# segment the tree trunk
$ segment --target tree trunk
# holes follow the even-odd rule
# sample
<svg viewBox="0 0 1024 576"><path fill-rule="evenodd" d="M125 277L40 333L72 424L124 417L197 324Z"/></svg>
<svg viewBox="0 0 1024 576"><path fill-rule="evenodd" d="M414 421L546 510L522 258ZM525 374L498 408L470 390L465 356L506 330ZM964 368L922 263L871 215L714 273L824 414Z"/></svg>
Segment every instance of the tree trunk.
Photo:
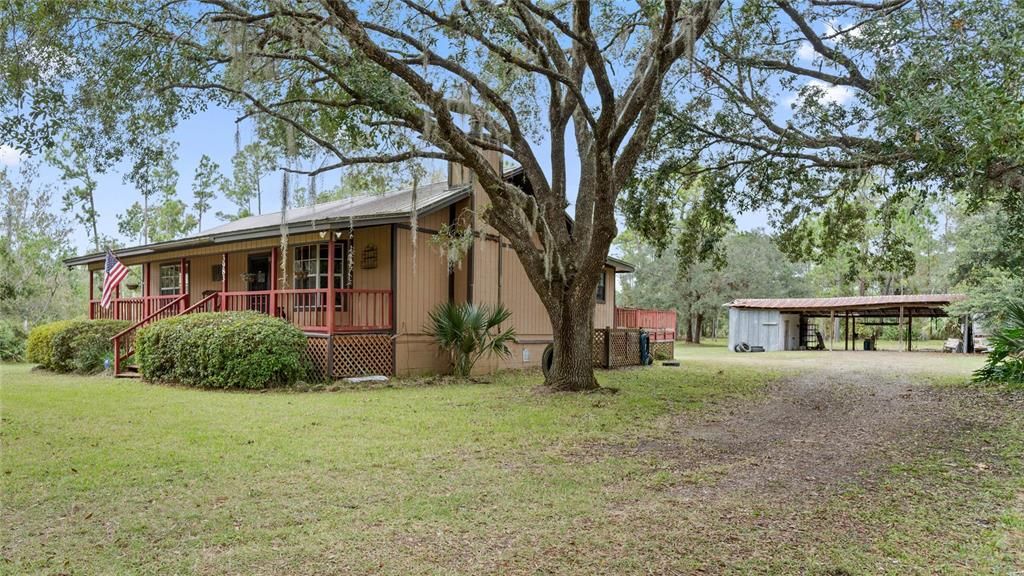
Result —
<svg viewBox="0 0 1024 576"><path fill-rule="evenodd" d="M703 324L704 316L701 312L695 315L694 321L695 327L693 333L694 333L693 344L700 344L703 328Z"/></svg>
<svg viewBox="0 0 1024 576"><path fill-rule="evenodd" d="M590 300L574 301L570 298L565 298L555 310L549 310L553 325L554 347L554 359L552 368L547 377L546 385L556 390L569 391L584 391L598 389L599 385L593 373L593 313L594 303Z"/></svg>
<svg viewBox="0 0 1024 576"><path fill-rule="evenodd" d="M693 343L694 339L693 334L693 321L692 314L688 314L686 318L686 324L687 328L686 331L686 343Z"/></svg>

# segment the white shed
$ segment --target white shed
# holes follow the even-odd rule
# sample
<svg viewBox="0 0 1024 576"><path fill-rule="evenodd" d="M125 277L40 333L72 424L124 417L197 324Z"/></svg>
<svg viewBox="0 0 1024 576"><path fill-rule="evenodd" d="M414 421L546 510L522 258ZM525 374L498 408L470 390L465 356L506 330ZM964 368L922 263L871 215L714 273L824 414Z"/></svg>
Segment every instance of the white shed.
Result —
<svg viewBox="0 0 1024 576"><path fill-rule="evenodd" d="M800 345L800 315L784 313L778 310L766 309L754 309L731 307L729 311L729 349L734 350L739 343L746 343L752 346L762 346L767 351L796 350Z"/></svg>

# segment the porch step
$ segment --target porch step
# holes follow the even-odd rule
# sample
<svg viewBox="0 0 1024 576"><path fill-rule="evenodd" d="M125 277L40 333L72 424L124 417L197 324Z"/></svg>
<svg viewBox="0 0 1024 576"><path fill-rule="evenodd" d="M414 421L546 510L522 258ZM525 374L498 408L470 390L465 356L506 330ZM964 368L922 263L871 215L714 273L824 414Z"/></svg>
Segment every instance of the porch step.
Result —
<svg viewBox="0 0 1024 576"><path fill-rule="evenodd" d="M141 378L141 375L138 371L137 367L131 366L114 375L117 378Z"/></svg>

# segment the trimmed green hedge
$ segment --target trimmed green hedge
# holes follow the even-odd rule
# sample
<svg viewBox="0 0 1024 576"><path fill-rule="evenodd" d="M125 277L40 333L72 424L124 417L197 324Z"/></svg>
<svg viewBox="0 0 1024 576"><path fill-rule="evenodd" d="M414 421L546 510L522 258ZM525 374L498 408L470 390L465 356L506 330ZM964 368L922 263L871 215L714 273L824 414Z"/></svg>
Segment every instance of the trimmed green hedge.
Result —
<svg viewBox="0 0 1024 576"><path fill-rule="evenodd" d="M53 364L53 339L62 330L75 323L72 321L58 321L39 325L31 329L28 338L26 352L26 357L29 362L38 364L46 368L50 368Z"/></svg>
<svg viewBox="0 0 1024 576"><path fill-rule="evenodd" d="M129 321L117 320L78 320L74 321L62 321L45 324L33 328L29 335L27 356L29 361L58 372L74 372L90 374L102 371L106 360L111 357L113 352L111 338L131 325Z"/></svg>
<svg viewBox="0 0 1024 576"><path fill-rule="evenodd" d="M140 330L136 339L137 364L144 377L153 381L171 382L196 387L258 389L290 385L299 381L306 372L305 348L307 339L300 330L285 321L254 312L221 313L199 313L173 317L159 321Z"/></svg>

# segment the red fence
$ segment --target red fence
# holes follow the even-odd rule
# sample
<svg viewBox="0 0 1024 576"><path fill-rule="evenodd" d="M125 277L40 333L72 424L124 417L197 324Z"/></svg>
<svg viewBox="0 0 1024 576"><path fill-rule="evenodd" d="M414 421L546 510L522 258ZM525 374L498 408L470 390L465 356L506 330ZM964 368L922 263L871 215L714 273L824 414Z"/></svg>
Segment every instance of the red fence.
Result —
<svg viewBox="0 0 1024 576"><path fill-rule="evenodd" d="M642 328L650 332L653 341L674 340L677 318L675 310L642 309L638 308L616 308L614 312L614 324L616 328Z"/></svg>

